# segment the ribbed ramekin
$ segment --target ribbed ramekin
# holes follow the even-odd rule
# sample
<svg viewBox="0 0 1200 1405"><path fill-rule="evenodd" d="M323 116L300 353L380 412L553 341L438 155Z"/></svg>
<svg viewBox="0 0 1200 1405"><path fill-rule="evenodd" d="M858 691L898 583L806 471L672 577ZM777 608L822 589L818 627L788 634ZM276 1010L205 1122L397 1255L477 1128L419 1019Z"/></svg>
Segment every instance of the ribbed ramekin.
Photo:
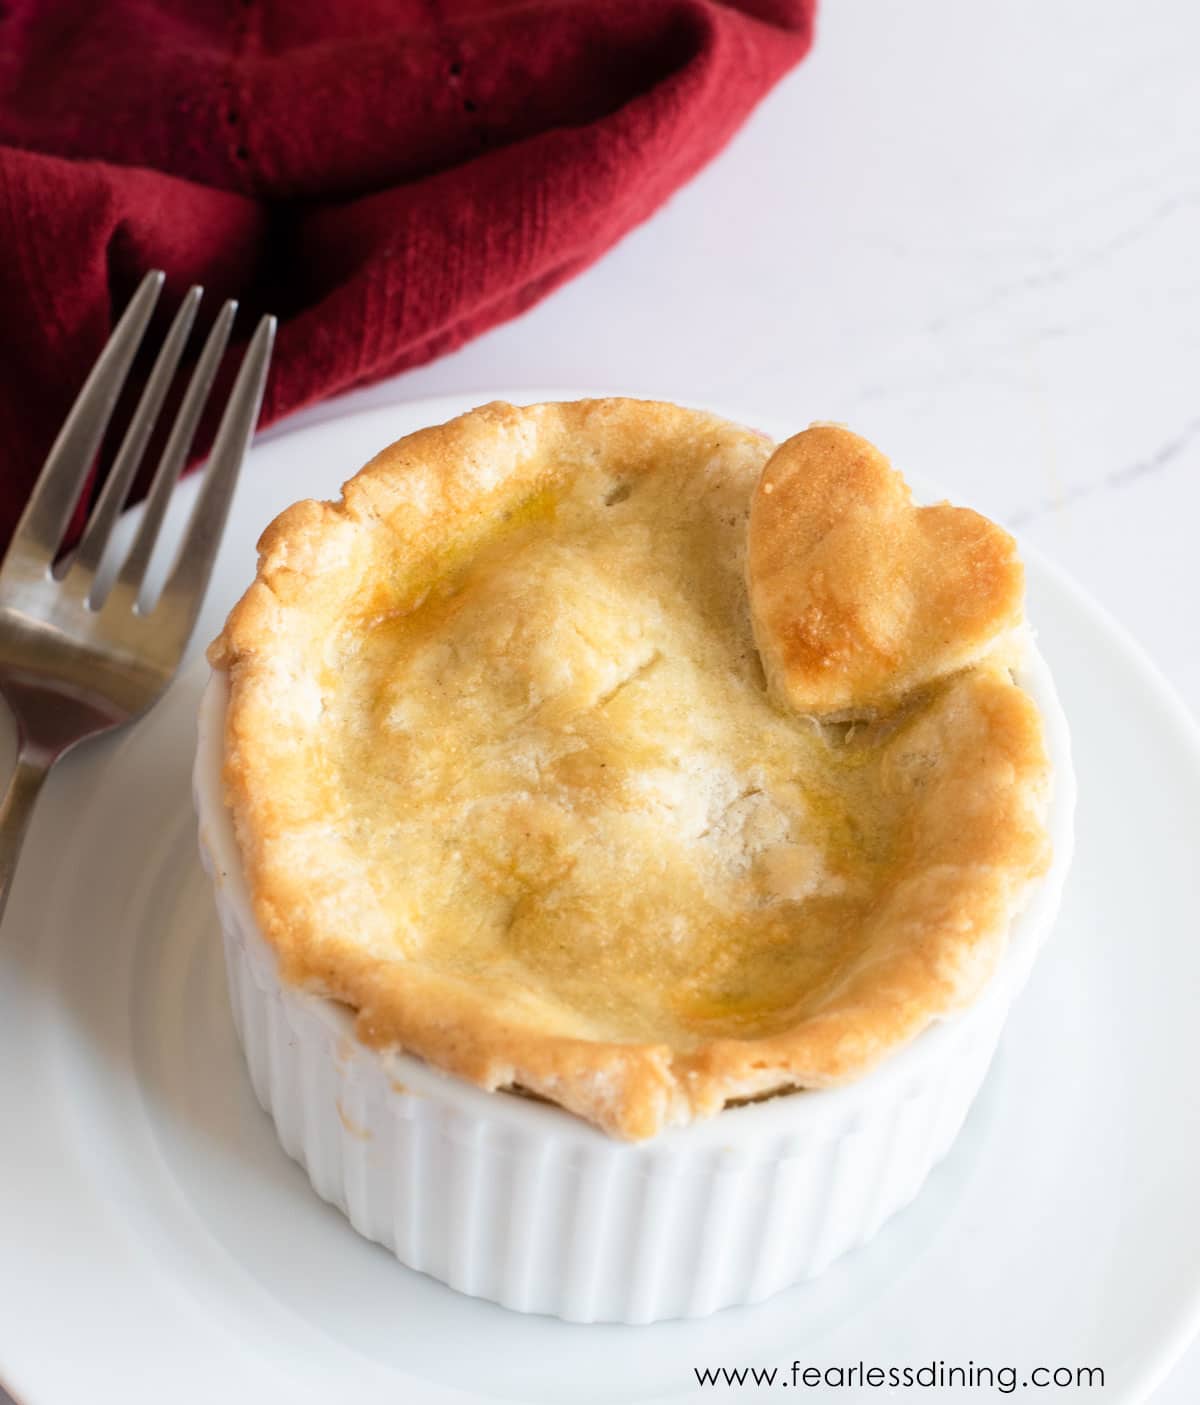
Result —
<svg viewBox="0 0 1200 1405"><path fill-rule="evenodd" d="M401 1262L459 1290L515 1309L582 1322L646 1323L755 1302L818 1273L840 1255L870 1239L891 1215L910 1202L953 1141L984 1078L1008 1012L1052 926L1071 852L1074 785L1066 724L1046 665L1033 648L1020 680L1041 707L1056 778L1049 820L1055 861L1016 920L998 971L974 1006L931 1027L868 1076L845 1088L792 1094L737 1108L637 1146L618 1143L558 1108L510 1094L485 1092L411 1057L369 1050L356 1040L349 1014L334 1002L281 984L274 954L256 926L220 782L226 680L214 674L203 699L194 780L203 862L214 881L234 1018L258 1100L272 1117L284 1150L305 1167L317 1193L341 1209L360 1233L390 1248Z"/></svg>

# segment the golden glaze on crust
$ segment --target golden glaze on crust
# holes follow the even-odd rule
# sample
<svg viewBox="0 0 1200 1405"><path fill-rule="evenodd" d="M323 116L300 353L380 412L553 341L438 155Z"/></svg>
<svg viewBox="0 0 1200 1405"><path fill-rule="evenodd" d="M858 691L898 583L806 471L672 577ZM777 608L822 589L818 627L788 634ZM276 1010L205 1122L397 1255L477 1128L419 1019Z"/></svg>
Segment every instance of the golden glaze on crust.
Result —
<svg viewBox="0 0 1200 1405"><path fill-rule="evenodd" d="M772 457L755 492L750 521L748 587L757 640L771 686L779 698L795 710L820 716L864 714L892 705L913 690L975 662L1022 620L1024 576L1012 537L974 511L945 504L915 507L905 480L870 443L838 425L815 425L785 442Z"/></svg>
<svg viewBox="0 0 1200 1405"><path fill-rule="evenodd" d="M341 504L298 503L263 533L258 576L209 653L229 675L225 781L258 919L287 978L353 1006L364 1042L409 1050L485 1088L519 1087L552 1100L622 1137L640 1139L750 1096L853 1079L981 987L1004 945L1010 919L1049 855L1041 819L1048 770L1035 706L996 663L958 670L865 726L820 725L771 701L763 686L745 582L747 521L756 483L792 457L756 434L676 406L616 400L527 407L492 405L392 444L346 485ZM804 549L828 533L802 521L795 492L788 517Z"/></svg>

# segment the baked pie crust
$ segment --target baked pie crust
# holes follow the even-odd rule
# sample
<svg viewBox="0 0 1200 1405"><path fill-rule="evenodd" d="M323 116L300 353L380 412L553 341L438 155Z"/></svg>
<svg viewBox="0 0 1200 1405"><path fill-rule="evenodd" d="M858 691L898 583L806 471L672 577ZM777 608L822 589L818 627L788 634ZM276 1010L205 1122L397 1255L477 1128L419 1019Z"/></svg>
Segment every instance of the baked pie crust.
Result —
<svg viewBox="0 0 1200 1405"><path fill-rule="evenodd" d="M849 1081L981 990L1004 947L1011 919L1050 857L1043 820L1050 777L1037 708L1011 675L1022 637L1022 572L1010 538L986 519L953 507L913 508L901 478L866 441L834 426L815 426L777 448L763 436L702 413L651 402L603 400L529 406L490 405L392 444L345 485L340 503L299 502L263 533L257 576L209 652L229 678L224 781L257 917L287 980L352 1006L365 1044L409 1051L482 1087L537 1093L622 1138L643 1139L743 1099Z"/></svg>

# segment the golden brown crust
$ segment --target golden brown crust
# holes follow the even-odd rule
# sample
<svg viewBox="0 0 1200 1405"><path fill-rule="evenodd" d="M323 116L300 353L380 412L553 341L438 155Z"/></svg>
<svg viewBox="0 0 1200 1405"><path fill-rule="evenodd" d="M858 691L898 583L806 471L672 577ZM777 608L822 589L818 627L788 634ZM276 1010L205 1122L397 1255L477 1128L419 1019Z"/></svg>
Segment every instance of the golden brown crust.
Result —
<svg viewBox="0 0 1200 1405"><path fill-rule="evenodd" d="M772 689L788 706L816 716L863 714L891 706L911 691L977 661L1022 619L1023 573L1012 538L994 523L970 510L943 504L915 507L905 480L870 443L840 426L816 425L786 441L768 463L755 494L750 519L748 586L756 637Z"/></svg>
<svg viewBox="0 0 1200 1405"><path fill-rule="evenodd" d="M742 534L752 487L773 446L754 434L698 413L648 402L602 401L527 407L492 405L392 444L346 485L341 504L298 503L262 534L258 575L209 651L213 666L229 672L225 781L258 921L280 957L283 976L354 1007L360 1038L374 1047L402 1047L485 1088L519 1087L550 1099L619 1136L639 1140L740 1099L792 1086L824 1086L856 1077L938 1016L970 999L991 972L1028 883L1048 862L1042 815L1048 770L1036 707L1000 668L986 664L958 673L872 735L834 741L748 697L766 751L784 754L794 735L802 774L868 798L878 853L858 854L851 840L830 838L824 856L837 880L791 892L792 864L812 847L771 837L747 851L759 866L752 918L769 934L736 951L753 960L807 912L836 951L812 986L758 991L743 1038L717 936L695 941L708 964L667 991L655 967L675 949L634 921L594 938L613 978L640 965L657 988L648 1019L565 1003L512 963L511 946L487 946L458 964L433 961L360 832L363 814L386 815L389 776L364 773L362 754L384 771L402 754L381 734L377 750L356 750L355 729L379 727L379 713L335 717L347 675L376 667L360 650L381 621L421 618L427 596L508 529L537 539L543 496L590 474L612 479L614 503L633 486L675 473L710 503L714 551ZM614 758L580 712L578 675L567 691L543 697L519 726L592 742L541 765L612 807ZM556 810L545 822L526 805L520 863L572 865L581 850L562 847L594 813ZM767 466L787 486L789 527L807 555L837 526L831 486L814 496L807 521L780 450ZM864 452L859 497L865 517L896 515L895 491ZM719 719L752 684L717 678L710 712ZM630 594L585 619L619 630L638 602ZM736 659L743 599L725 624L706 623ZM495 875L496 902L518 901L528 873ZM658 639L674 636L669 591L652 603ZM661 694L682 688L703 714L703 680L675 684L667 660ZM811 794L786 823L831 826ZM920 667L897 661L908 690L930 677L927 654ZM872 707L897 695L866 670ZM739 876L717 891L718 904L751 891ZM708 831L662 853L691 859ZM477 606L467 589L435 621ZM719 811L723 824L755 790L746 787ZM620 818L656 843L644 814ZM329 740L336 723L350 739L339 751ZM624 718L644 729L650 703ZM717 584L735 594L740 565ZM633 646L623 635L615 647L627 665ZM546 663L521 656L522 678ZM634 513L616 543L640 530Z"/></svg>

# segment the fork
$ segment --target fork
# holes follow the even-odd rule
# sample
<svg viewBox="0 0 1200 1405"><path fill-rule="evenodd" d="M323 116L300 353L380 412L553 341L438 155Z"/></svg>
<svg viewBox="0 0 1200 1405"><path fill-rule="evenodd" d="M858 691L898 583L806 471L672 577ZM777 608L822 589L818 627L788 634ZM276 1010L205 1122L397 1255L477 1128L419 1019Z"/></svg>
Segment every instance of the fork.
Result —
<svg viewBox="0 0 1200 1405"><path fill-rule="evenodd" d="M77 548L63 566L55 563L96 453L163 286L164 273L154 270L144 277L87 379L53 445L0 567L0 691L12 710L18 734L17 762L0 806L0 919L5 908L21 844L38 794L53 764L79 742L136 719L160 697L178 668L199 612L247 444L258 418L275 332L275 318L262 317L246 352L221 420L193 511L157 601L146 603L147 573L169 501L186 459L231 331L237 304L226 300L212 325L161 453L136 535L116 574L102 570L106 550L189 336L203 290L192 286L173 319Z"/></svg>

